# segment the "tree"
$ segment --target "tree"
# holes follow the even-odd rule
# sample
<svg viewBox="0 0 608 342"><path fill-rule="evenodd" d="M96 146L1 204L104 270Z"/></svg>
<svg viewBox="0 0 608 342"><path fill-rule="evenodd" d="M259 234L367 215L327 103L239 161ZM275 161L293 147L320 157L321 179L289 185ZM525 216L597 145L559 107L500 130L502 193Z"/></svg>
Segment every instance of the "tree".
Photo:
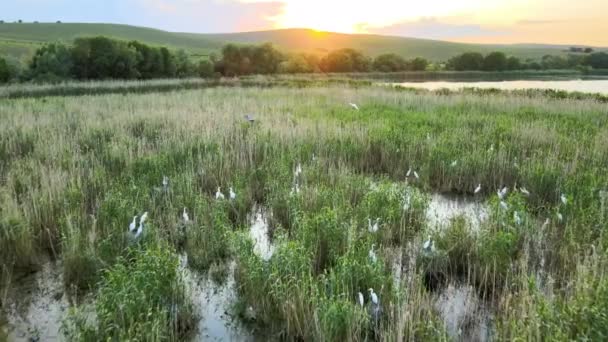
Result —
<svg viewBox="0 0 608 342"><path fill-rule="evenodd" d="M451 70L463 71L472 70L482 70L484 62L484 58L482 54L475 52L467 52L457 56L453 57L449 60L447 64L447 68Z"/></svg>
<svg viewBox="0 0 608 342"><path fill-rule="evenodd" d="M608 53L602 52L597 52L591 54L587 56L585 64L590 66L595 69L608 69Z"/></svg>
<svg viewBox="0 0 608 342"><path fill-rule="evenodd" d="M250 51L251 55L246 57L249 57L252 67L252 72L256 74L272 74L277 73L280 64L285 58L271 43L266 43L259 46L252 47Z"/></svg>
<svg viewBox="0 0 608 342"><path fill-rule="evenodd" d="M77 38L74 42L71 52L73 64L73 73L76 78L83 79L132 79L140 77L137 67L137 50L124 42L100 36L91 38Z"/></svg>
<svg viewBox="0 0 608 342"><path fill-rule="evenodd" d="M191 77L197 75L197 67L190 59L186 52L182 49L177 51L175 55L176 76L182 78Z"/></svg>
<svg viewBox="0 0 608 342"><path fill-rule="evenodd" d="M483 70L488 71L503 71L507 69L507 59L505 54L501 52L493 52L489 54L484 58L483 66Z"/></svg>
<svg viewBox="0 0 608 342"><path fill-rule="evenodd" d="M39 81L48 81L53 82L71 78L73 65L71 51L66 45L59 43L52 43L37 49L29 65L29 78Z"/></svg>
<svg viewBox="0 0 608 342"><path fill-rule="evenodd" d="M208 78L213 76L214 74L214 64L213 62L209 60L204 59L199 61L197 70L198 74L201 78Z"/></svg>
<svg viewBox="0 0 608 342"><path fill-rule="evenodd" d="M402 71L407 69L407 63L404 58L398 55L393 53L386 54L380 55L375 58L373 62L373 69L382 72L393 72Z"/></svg>
<svg viewBox="0 0 608 342"><path fill-rule="evenodd" d="M416 57L407 64L409 64L409 68L407 69L414 71L422 71L426 70L426 69L429 64L429 62L425 59L420 57Z"/></svg>
<svg viewBox="0 0 608 342"><path fill-rule="evenodd" d="M288 58L281 63L278 71L282 73L313 73L319 71L319 59L317 56L308 54L300 53L294 53L286 57Z"/></svg>
<svg viewBox="0 0 608 342"><path fill-rule="evenodd" d="M10 80L10 76L8 64L4 58L0 57L0 83L5 83L9 81Z"/></svg>
<svg viewBox="0 0 608 342"><path fill-rule="evenodd" d="M592 53L594 50L592 48L588 47L584 49L584 53Z"/></svg>
<svg viewBox="0 0 608 342"><path fill-rule="evenodd" d="M546 70L551 69L566 69L568 66L568 62L566 58L561 56L547 55L543 56L541 60L541 64L542 68Z"/></svg>
<svg viewBox="0 0 608 342"><path fill-rule="evenodd" d="M517 57L511 56L507 58L507 63L506 61L507 67L506 69L511 70L521 70L522 68L522 64L520 60Z"/></svg>
<svg viewBox="0 0 608 342"><path fill-rule="evenodd" d="M341 49L329 53L321 60L320 65L321 69L325 72L365 72L371 70L371 60L360 52L353 49Z"/></svg>

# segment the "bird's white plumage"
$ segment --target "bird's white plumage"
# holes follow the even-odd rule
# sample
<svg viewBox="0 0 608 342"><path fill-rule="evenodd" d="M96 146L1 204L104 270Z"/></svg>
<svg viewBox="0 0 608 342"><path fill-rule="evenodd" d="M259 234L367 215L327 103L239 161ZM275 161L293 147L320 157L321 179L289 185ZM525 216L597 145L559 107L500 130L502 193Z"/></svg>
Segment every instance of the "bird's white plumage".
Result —
<svg viewBox="0 0 608 342"><path fill-rule="evenodd" d="M518 212L516 211L514 211L513 215L514 221L517 225L521 225L522 221L522 220Z"/></svg>
<svg viewBox="0 0 608 342"><path fill-rule="evenodd" d="M235 200L236 198L236 193L234 192L232 187L230 187L229 190L229 195L230 200Z"/></svg>
<svg viewBox="0 0 608 342"><path fill-rule="evenodd" d="M505 210L508 210L508 204L505 202L501 200L500 202L500 206Z"/></svg>
<svg viewBox="0 0 608 342"><path fill-rule="evenodd" d="M371 287L368 291L370 292L370 298L371 302L375 305L377 305L379 304L379 300L377 295Z"/></svg>
<svg viewBox="0 0 608 342"><path fill-rule="evenodd" d="M374 233L378 231L379 229L379 224L380 218L377 218L374 224L373 225L371 219L368 218L368 231L372 233Z"/></svg>
<svg viewBox="0 0 608 342"><path fill-rule="evenodd" d="M186 207L184 207L182 215L183 220L187 223L188 221L189 223L189 215L188 215Z"/></svg>
<svg viewBox="0 0 608 342"><path fill-rule="evenodd" d="M371 249L369 251L368 256L369 258L372 263L376 263L377 259L376 252L375 254L374 248L375 244L372 244Z"/></svg>
<svg viewBox="0 0 608 342"><path fill-rule="evenodd" d="M520 190L520 192L526 196L529 196L530 194L530 193L525 187L521 187Z"/></svg>
<svg viewBox="0 0 608 342"><path fill-rule="evenodd" d="M568 200L565 194L561 194L560 199L563 205L567 205Z"/></svg>
<svg viewBox="0 0 608 342"><path fill-rule="evenodd" d="M361 307L365 306L364 305L364 297L362 293L360 292L358 292L358 302Z"/></svg>
<svg viewBox="0 0 608 342"><path fill-rule="evenodd" d="M559 211L556 216L557 216L558 221L561 222L563 221L563 216Z"/></svg>
<svg viewBox="0 0 608 342"><path fill-rule="evenodd" d="M219 187L218 187L215 195L216 199L220 200L225 198L224 194L221 192L221 188Z"/></svg>
<svg viewBox="0 0 608 342"><path fill-rule="evenodd" d="M140 218L140 225L144 223L146 220L148 216L148 212L144 212Z"/></svg>
<svg viewBox="0 0 608 342"><path fill-rule="evenodd" d="M409 168L406 174L406 177L410 177L412 170L413 169Z"/></svg>
<svg viewBox="0 0 608 342"><path fill-rule="evenodd" d="M452 167L453 167L457 166L458 162L459 161L455 160L449 165Z"/></svg>
<svg viewBox="0 0 608 342"><path fill-rule="evenodd" d="M481 184L478 184L474 191L474 194L478 194L481 190Z"/></svg>
<svg viewBox="0 0 608 342"><path fill-rule="evenodd" d="M543 230L547 228L550 224L550 220L548 217L543 224L541 228Z"/></svg>
<svg viewBox="0 0 608 342"><path fill-rule="evenodd" d="M138 215L134 216L132 221L129 226L129 232L133 232L136 228L136 224L137 216Z"/></svg>
<svg viewBox="0 0 608 342"><path fill-rule="evenodd" d="M417 172L415 170L413 173L415 178L418 179L419 179L419 176Z"/></svg>
<svg viewBox="0 0 608 342"><path fill-rule="evenodd" d="M350 106L354 109L358 111L359 109L358 105L354 103L349 103Z"/></svg>

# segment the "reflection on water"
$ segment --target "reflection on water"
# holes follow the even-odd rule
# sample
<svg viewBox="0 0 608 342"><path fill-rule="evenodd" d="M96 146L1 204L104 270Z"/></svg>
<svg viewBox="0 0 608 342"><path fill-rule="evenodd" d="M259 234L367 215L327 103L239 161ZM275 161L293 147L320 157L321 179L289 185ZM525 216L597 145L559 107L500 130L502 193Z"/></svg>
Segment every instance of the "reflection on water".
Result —
<svg viewBox="0 0 608 342"><path fill-rule="evenodd" d="M274 247L271 243L269 237L269 228L268 223L265 219L263 211L257 211L255 214L251 224L250 231L250 236L254 243L254 252L260 257L267 262L271 258L274 252Z"/></svg>
<svg viewBox="0 0 608 342"><path fill-rule="evenodd" d="M236 264L233 260L228 266L228 276L226 281L222 284L217 284L212 280L210 275L203 276L194 273L186 267L187 263L182 255L182 273L186 286L190 293L195 310L200 319L197 328L193 341L254 341L253 336L242 326L237 317L232 317L232 309L237 297L235 286L234 273Z"/></svg>
<svg viewBox="0 0 608 342"><path fill-rule="evenodd" d="M465 88L476 88L487 89L492 88L506 90L537 89L547 89L560 90L572 92L597 93L608 95L608 80L556 80L552 81L548 80L544 81L536 80L519 80L515 81L494 81L472 82L461 82L441 81L390 83L396 85L404 87L421 88L431 90L444 89L457 90Z"/></svg>
<svg viewBox="0 0 608 342"><path fill-rule="evenodd" d="M9 290L5 307L6 322L2 324L0 336L6 335L9 341L48 341L61 340L60 329L62 320L69 306L67 296L63 290L62 268L60 264L49 262L43 264L40 271L30 274L20 279L16 279L13 286Z"/></svg>
<svg viewBox="0 0 608 342"><path fill-rule="evenodd" d="M445 228L450 222L450 220L458 216L464 216L474 229L478 229L483 221L488 218L488 210L484 205L473 198L460 196L440 194L433 194L426 213L426 217L427 221L432 228Z"/></svg>
<svg viewBox="0 0 608 342"><path fill-rule="evenodd" d="M460 341L478 341L482 342L491 340L491 313L485 305L479 298L471 286L450 284L439 295L435 303L435 307L443 321L448 334L452 339Z"/></svg>

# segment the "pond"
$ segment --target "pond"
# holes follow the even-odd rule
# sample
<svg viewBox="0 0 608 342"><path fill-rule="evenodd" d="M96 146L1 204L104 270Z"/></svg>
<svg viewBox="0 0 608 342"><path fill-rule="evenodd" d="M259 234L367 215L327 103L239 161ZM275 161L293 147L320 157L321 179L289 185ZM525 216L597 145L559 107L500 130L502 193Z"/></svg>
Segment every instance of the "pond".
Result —
<svg viewBox="0 0 608 342"><path fill-rule="evenodd" d="M507 90L544 89L558 90L572 92L596 93L608 95L608 80L586 80L579 79L575 80L518 80L496 81L464 82L466 81L436 81L390 83L390 85L414 88L421 88L431 90L443 89L458 90L465 88L496 89Z"/></svg>

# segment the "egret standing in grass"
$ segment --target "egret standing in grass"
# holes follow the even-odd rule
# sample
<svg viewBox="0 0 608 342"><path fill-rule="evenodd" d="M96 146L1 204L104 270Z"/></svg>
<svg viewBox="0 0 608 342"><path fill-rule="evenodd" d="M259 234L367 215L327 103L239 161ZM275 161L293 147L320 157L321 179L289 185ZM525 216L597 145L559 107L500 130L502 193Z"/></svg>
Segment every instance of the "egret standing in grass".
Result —
<svg viewBox="0 0 608 342"><path fill-rule="evenodd" d="M235 200L236 198L236 193L234 192L232 187L230 187L229 190L229 197L231 201Z"/></svg>
<svg viewBox="0 0 608 342"><path fill-rule="evenodd" d="M129 226L129 232L133 233L132 232L136 229L136 221L138 216L136 214L133 218L133 219Z"/></svg>
<svg viewBox="0 0 608 342"><path fill-rule="evenodd" d="M185 207L184 206L182 216L184 223L188 223L189 221L189 216L187 212L187 208Z"/></svg>
<svg viewBox="0 0 608 342"><path fill-rule="evenodd" d="M562 193L560 197L560 199L562 203L565 207L566 204L567 206L568 200L565 194Z"/></svg>
<svg viewBox="0 0 608 342"><path fill-rule="evenodd" d="M458 162L457 160L454 160L450 165L452 168L457 166Z"/></svg>
<svg viewBox="0 0 608 342"><path fill-rule="evenodd" d="M507 188L506 186L501 189L497 191L497 196L498 194L499 199L503 200L506 196L508 192L508 186Z"/></svg>
<svg viewBox="0 0 608 342"><path fill-rule="evenodd" d="M526 196L530 196L530 192L524 187L521 187L520 190L520 192Z"/></svg>
<svg viewBox="0 0 608 342"><path fill-rule="evenodd" d="M143 213L140 219L140 224L143 224L147 218L148 216L148 212L144 212L144 215Z"/></svg>
<svg viewBox="0 0 608 342"><path fill-rule="evenodd" d="M410 177L411 173L412 173L412 169L410 168L409 168L406 174L406 177Z"/></svg>
<svg viewBox="0 0 608 342"><path fill-rule="evenodd" d="M358 302L361 307L364 307L364 297L362 293L360 292L358 292Z"/></svg>
<svg viewBox="0 0 608 342"><path fill-rule="evenodd" d="M301 175L302 173L302 167L300 163L299 162L296 168L295 175L297 177Z"/></svg>
<svg viewBox="0 0 608 342"><path fill-rule="evenodd" d="M292 196L300 193L300 188L298 183L296 181L295 183L291 190L290 195Z"/></svg>
<svg viewBox="0 0 608 342"><path fill-rule="evenodd" d="M359 108L357 104L353 103L349 103L350 106L354 109L358 111L359 111Z"/></svg>
<svg viewBox="0 0 608 342"><path fill-rule="evenodd" d="M377 295L374 291L373 288L369 288L368 290L370 294L370 299L372 304L376 306L380 305L379 304L379 300Z"/></svg>
<svg viewBox="0 0 608 342"><path fill-rule="evenodd" d="M169 185L169 180L167 176L163 176L162 185L164 190L167 190Z"/></svg>
<svg viewBox="0 0 608 342"><path fill-rule="evenodd" d="M501 200L500 203L501 208L504 210L508 210L508 205L505 201Z"/></svg>
<svg viewBox="0 0 608 342"><path fill-rule="evenodd" d="M376 263L377 259L377 258L376 254L374 250L375 244L372 244L371 248L368 253L368 256L370 260L372 263Z"/></svg>
<svg viewBox="0 0 608 342"><path fill-rule="evenodd" d="M138 239L141 235L143 232L144 227L144 223L141 219L139 225L139 226L134 236L134 239Z"/></svg>
<svg viewBox="0 0 608 342"><path fill-rule="evenodd" d="M482 189L481 184L478 184L474 191L474 195L475 194L481 193L480 192Z"/></svg>
<svg viewBox="0 0 608 342"><path fill-rule="evenodd" d="M434 242L430 235L429 234L427 239L423 244L423 251L427 253L431 253L434 252L435 249Z"/></svg>
<svg viewBox="0 0 608 342"><path fill-rule="evenodd" d="M374 233L378 231L379 229L379 224L380 218L378 218L376 219L374 224L372 226L372 222L370 218L368 218L368 230L370 233Z"/></svg>
<svg viewBox="0 0 608 342"><path fill-rule="evenodd" d="M563 222L563 215L559 212L558 211L556 215L559 222Z"/></svg>
<svg viewBox="0 0 608 342"><path fill-rule="evenodd" d="M251 115L250 114L246 114L245 116L245 120L249 122L249 123L253 123L255 122L255 118Z"/></svg>
<svg viewBox="0 0 608 342"><path fill-rule="evenodd" d="M515 225L520 225L522 224L522 220L517 211L514 211L513 215L514 219L514 222L517 224Z"/></svg>
<svg viewBox="0 0 608 342"><path fill-rule="evenodd" d="M547 218L541 227L541 230L545 230L550 224L550 220L551 219Z"/></svg>
<svg viewBox="0 0 608 342"><path fill-rule="evenodd" d="M223 200L225 197L223 193L221 192L221 188L219 187L218 186L215 196L217 200Z"/></svg>

